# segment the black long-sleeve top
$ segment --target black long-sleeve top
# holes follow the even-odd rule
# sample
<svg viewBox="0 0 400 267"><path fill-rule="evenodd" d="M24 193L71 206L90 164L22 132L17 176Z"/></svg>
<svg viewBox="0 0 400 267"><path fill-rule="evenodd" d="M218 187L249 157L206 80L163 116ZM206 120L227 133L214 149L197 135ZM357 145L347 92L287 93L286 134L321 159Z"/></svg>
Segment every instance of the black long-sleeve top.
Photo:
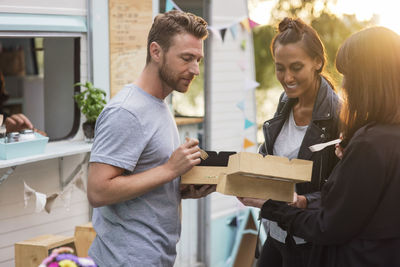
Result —
<svg viewBox="0 0 400 267"><path fill-rule="evenodd" d="M358 130L348 145L343 158L334 169L331 175L321 191L321 203L318 210L304 210L291 207L284 203L270 200L265 203L261 211L261 216L277 222L290 233L310 241L315 245L309 266L400 266L400 125L378 125L370 124Z"/></svg>

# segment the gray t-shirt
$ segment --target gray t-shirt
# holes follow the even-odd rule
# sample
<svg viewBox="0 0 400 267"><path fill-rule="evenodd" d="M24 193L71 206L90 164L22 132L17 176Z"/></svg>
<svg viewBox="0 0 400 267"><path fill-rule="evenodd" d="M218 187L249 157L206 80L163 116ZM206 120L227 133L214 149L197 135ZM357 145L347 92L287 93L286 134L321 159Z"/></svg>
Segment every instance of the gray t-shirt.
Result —
<svg viewBox="0 0 400 267"><path fill-rule="evenodd" d="M274 155L286 157L290 159L297 158L301 144L304 138L308 126L300 126L296 125L293 113L292 109L288 118L285 122L275 142L273 150ZM265 220L264 223L265 228L268 229L269 227L269 232L270 236L279 241L285 244L285 239L287 235L286 231L279 227L277 223L273 221ZM294 236L293 237L296 243L297 244L301 244L306 243L304 239Z"/></svg>
<svg viewBox="0 0 400 267"><path fill-rule="evenodd" d="M138 197L119 203L98 208L94 208L92 222L97 234L88 254L101 266L173 266L176 255L176 243L178 242L181 228L178 208L180 201L179 183L180 179L178 178ZM179 137L176 125L167 104L163 101L151 95L134 85L127 85L109 102L99 117L96 124L95 135L90 161L108 164L125 169L126 174L139 173L166 163L174 150L179 146Z"/></svg>

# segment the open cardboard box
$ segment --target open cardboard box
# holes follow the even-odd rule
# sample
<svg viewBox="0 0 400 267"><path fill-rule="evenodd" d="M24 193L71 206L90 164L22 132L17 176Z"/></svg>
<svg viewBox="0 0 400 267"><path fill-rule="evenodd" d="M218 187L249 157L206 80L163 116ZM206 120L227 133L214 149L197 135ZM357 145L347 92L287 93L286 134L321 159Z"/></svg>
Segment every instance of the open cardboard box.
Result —
<svg viewBox="0 0 400 267"><path fill-rule="evenodd" d="M181 176L181 184L193 184L197 185L202 184L217 184L220 176L226 172L229 159L229 155L236 154L236 152L232 152L222 151L218 153L214 151L207 151L208 159L202 160L200 164L194 167L188 172Z"/></svg>
<svg viewBox="0 0 400 267"><path fill-rule="evenodd" d="M240 197L249 197L265 199L272 199L290 202L293 200L293 194L295 190L295 184L301 182L307 182L311 180L312 166L313 162L308 160L294 159L290 160L284 157L268 155L264 157L260 154L255 153L243 152L238 153L230 152L228 161L225 166L218 165L219 167L210 165L216 161L216 157L224 157L219 155L223 152L216 154L208 153L213 155L203 162L201 166L196 166L190 171L182 176L182 183L189 184L217 184L217 192L228 195L232 195Z"/></svg>

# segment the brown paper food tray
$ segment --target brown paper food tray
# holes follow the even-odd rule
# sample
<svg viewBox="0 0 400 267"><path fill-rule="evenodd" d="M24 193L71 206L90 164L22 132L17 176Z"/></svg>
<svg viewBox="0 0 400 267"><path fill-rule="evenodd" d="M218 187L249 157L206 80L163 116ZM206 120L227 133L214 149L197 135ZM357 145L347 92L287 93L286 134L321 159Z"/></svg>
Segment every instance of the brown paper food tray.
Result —
<svg viewBox="0 0 400 267"><path fill-rule="evenodd" d="M229 151L222 151L218 152L214 151L205 151L208 156L206 159L202 159L199 165L193 167L190 171L186 173L181 176L181 184L218 184L218 177L221 173L225 173L229 161L230 155L235 154L237 152Z"/></svg>
<svg viewBox="0 0 400 267"><path fill-rule="evenodd" d="M269 155L264 157L260 154L246 152L242 152L230 156L228 166L226 173L228 174L240 173L264 177L274 177L284 179L295 182L307 182L311 180L312 166L313 162L308 160L295 159L289 160L288 158Z"/></svg>
<svg viewBox="0 0 400 267"><path fill-rule="evenodd" d="M226 172L227 167L211 166L195 166L188 172L181 176L181 184L216 184L218 183L218 179L221 174L222 173Z"/></svg>
<svg viewBox="0 0 400 267"><path fill-rule="evenodd" d="M278 179L271 177L269 178L252 176L248 176L244 174L240 174L239 173L226 175L222 174L218 183L216 190L218 192L227 195L231 195L241 197L247 197L265 199L272 199L281 201L292 202L295 187L295 183L286 180Z"/></svg>

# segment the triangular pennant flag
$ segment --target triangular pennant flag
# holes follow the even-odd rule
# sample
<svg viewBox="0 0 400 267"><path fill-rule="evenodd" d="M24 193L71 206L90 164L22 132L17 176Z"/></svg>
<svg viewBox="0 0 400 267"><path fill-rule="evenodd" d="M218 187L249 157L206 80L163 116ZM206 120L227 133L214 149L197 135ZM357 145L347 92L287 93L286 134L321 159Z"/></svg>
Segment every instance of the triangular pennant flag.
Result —
<svg viewBox="0 0 400 267"><path fill-rule="evenodd" d="M24 207L26 208L28 204L28 200L31 199L29 198L35 194L35 190L28 186L25 182L24 180Z"/></svg>
<svg viewBox="0 0 400 267"><path fill-rule="evenodd" d="M215 37L216 38L221 41L222 41L222 38L219 30L218 30L213 27L210 27L209 25L208 29L212 32Z"/></svg>
<svg viewBox="0 0 400 267"><path fill-rule="evenodd" d="M246 48L246 40L242 40L240 46L241 50L243 50L243 52Z"/></svg>
<svg viewBox="0 0 400 267"><path fill-rule="evenodd" d="M245 129L249 129L248 128L253 126L254 124L255 126L255 123L247 119L245 119Z"/></svg>
<svg viewBox="0 0 400 267"><path fill-rule="evenodd" d="M245 107L245 102L243 99L242 101L238 102L236 106L241 110L244 111Z"/></svg>
<svg viewBox="0 0 400 267"><path fill-rule="evenodd" d="M248 18L250 28L253 29L255 27L261 25L257 23L249 18L249 20Z"/></svg>
<svg viewBox="0 0 400 267"><path fill-rule="evenodd" d="M236 24L234 24L229 28L232 36L234 40L236 40L237 34L238 24L234 23Z"/></svg>
<svg viewBox="0 0 400 267"><path fill-rule="evenodd" d="M35 192L36 200L35 208L35 212L38 213L42 211L45 207L46 203L46 195L42 193L38 192Z"/></svg>
<svg viewBox="0 0 400 267"><path fill-rule="evenodd" d="M179 6L172 0L166 0L166 5L165 12L167 12L175 8L177 10L182 11L181 7L180 9Z"/></svg>
<svg viewBox="0 0 400 267"><path fill-rule="evenodd" d="M74 187L72 185L68 185L63 191L60 196L64 202L64 206L67 210L68 212L70 209L70 204L73 191Z"/></svg>
<svg viewBox="0 0 400 267"><path fill-rule="evenodd" d="M247 148L255 145L256 144L252 142L246 138L244 140L244 148L247 149Z"/></svg>
<svg viewBox="0 0 400 267"><path fill-rule="evenodd" d="M246 80L245 83L245 90L251 90L257 88L260 84L257 82L253 80Z"/></svg>
<svg viewBox="0 0 400 267"><path fill-rule="evenodd" d="M227 28L224 28L219 30L220 32L220 36L221 34L222 41L224 41L225 35Z"/></svg>
<svg viewBox="0 0 400 267"><path fill-rule="evenodd" d="M243 29L244 29L249 32L251 31L250 25L249 23L249 19L247 18L245 19L243 19L240 23Z"/></svg>
<svg viewBox="0 0 400 267"><path fill-rule="evenodd" d="M48 214L49 213L51 212L52 206L55 200L58 196L60 194L56 193L53 193L53 194L48 197L47 196L46 203L46 204L44 208Z"/></svg>
<svg viewBox="0 0 400 267"><path fill-rule="evenodd" d="M166 0L165 8L165 12L171 11L173 8L174 7L172 2L170 1L172 0Z"/></svg>
<svg viewBox="0 0 400 267"><path fill-rule="evenodd" d="M35 195L36 199L35 204L35 212L40 212L44 209L46 202L46 195L42 193L36 191L27 185L24 180L24 204L25 208L27 207L27 203L31 196Z"/></svg>
<svg viewBox="0 0 400 267"><path fill-rule="evenodd" d="M247 70L248 66L248 64L247 60L240 60L242 61L238 62L238 64L241 70L243 71Z"/></svg>
<svg viewBox="0 0 400 267"><path fill-rule="evenodd" d="M77 176L73 181L72 183L79 189L84 193L86 193L86 191L84 183L82 178L83 172L81 169L80 171L77 175Z"/></svg>

